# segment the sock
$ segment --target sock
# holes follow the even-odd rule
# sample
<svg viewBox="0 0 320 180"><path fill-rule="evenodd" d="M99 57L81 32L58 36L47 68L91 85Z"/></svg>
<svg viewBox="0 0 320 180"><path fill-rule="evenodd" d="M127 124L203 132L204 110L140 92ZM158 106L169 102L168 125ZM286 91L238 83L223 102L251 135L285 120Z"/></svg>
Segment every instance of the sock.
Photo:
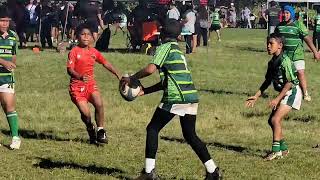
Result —
<svg viewBox="0 0 320 180"><path fill-rule="evenodd" d="M280 142L278 141L273 141L272 146L272 152L279 152L280 150Z"/></svg>
<svg viewBox="0 0 320 180"><path fill-rule="evenodd" d="M280 141L280 150L283 151L288 150L288 146L284 139L283 139L281 140Z"/></svg>
<svg viewBox="0 0 320 180"><path fill-rule="evenodd" d="M206 162L204 164L208 173L213 173L217 167L212 159L211 159Z"/></svg>
<svg viewBox="0 0 320 180"><path fill-rule="evenodd" d="M11 135L13 138L14 136L18 137L18 119L16 111L12 111L14 112L9 112L6 114L10 129Z"/></svg>
<svg viewBox="0 0 320 180"><path fill-rule="evenodd" d="M145 164L145 172L147 173L151 173L151 172L155 167L155 159L147 158L146 157Z"/></svg>
<svg viewBox="0 0 320 180"><path fill-rule="evenodd" d="M98 131L100 130L105 128L101 127L97 127L97 131Z"/></svg>

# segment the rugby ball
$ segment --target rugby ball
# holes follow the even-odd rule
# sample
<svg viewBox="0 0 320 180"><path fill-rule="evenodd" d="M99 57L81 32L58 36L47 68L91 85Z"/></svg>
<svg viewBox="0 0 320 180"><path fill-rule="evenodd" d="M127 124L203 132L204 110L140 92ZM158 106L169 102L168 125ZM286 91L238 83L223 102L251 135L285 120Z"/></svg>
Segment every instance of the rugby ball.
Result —
<svg viewBox="0 0 320 180"><path fill-rule="evenodd" d="M131 79L129 84L122 81L120 81L119 87L119 91L122 97L127 101L133 101L138 95L142 88L141 85L140 81L136 79ZM130 77L127 74L122 77Z"/></svg>

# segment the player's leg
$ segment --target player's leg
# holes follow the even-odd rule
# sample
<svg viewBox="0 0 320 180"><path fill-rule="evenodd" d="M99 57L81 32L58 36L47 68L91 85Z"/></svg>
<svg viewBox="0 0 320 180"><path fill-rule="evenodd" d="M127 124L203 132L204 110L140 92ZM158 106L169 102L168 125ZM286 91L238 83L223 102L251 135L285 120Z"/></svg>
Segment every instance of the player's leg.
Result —
<svg viewBox="0 0 320 180"><path fill-rule="evenodd" d="M294 62L294 65L298 73L298 78L300 82L300 86L302 90L304 99L307 101L311 101L311 97L308 93L307 88L307 82L305 74L305 61L303 60L299 60Z"/></svg>
<svg viewBox="0 0 320 180"><path fill-rule="evenodd" d="M157 179L154 169L155 169L155 160L158 147L158 136L160 131L175 115L171 113L160 108L157 108L151 120L146 129L147 131L146 145L145 154L145 168L137 179L146 179L150 178L153 179Z"/></svg>
<svg viewBox="0 0 320 180"><path fill-rule="evenodd" d="M74 103L77 107L81 115L81 119L85 125L90 139L90 143L92 144L96 143L96 135L95 128L92 122L91 123L91 118L90 109L88 105L87 101L78 101Z"/></svg>
<svg viewBox="0 0 320 180"><path fill-rule="evenodd" d="M271 117L270 121L272 128L273 134L272 153L269 154L266 158L266 160L271 160L279 158L283 157L282 156L281 145L281 140L284 147L285 140L284 142L284 137L282 131L282 127L281 123L283 118L291 111L292 107L289 106L285 104L281 104L274 113L275 114Z"/></svg>
<svg viewBox="0 0 320 180"><path fill-rule="evenodd" d="M195 130L196 122L196 115L191 115L187 114L184 116L180 116L180 122L182 129L183 135L188 144L189 144L205 166L207 172L207 176L206 179L219 179L221 176L219 170L212 159L205 144L203 143L197 135Z"/></svg>
<svg viewBox="0 0 320 180"><path fill-rule="evenodd" d="M19 128L17 112L15 110L16 99L15 96L14 91L10 92L4 92L1 90L2 91L0 94L1 105L6 115L7 120L9 125L12 138L12 143L11 141L10 148L13 149L19 149L21 144L21 141L18 134ZM3 87L6 88L10 91L11 88L9 87ZM1 86L11 86L7 84L4 85Z"/></svg>
<svg viewBox="0 0 320 180"><path fill-rule="evenodd" d="M104 129L104 118L105 120L104 113L104 108L102 99L100 94L99 91L96 91L91 94L90 101L93 105L95 109L95 119L97 126L97 141L101 143L107 143L108 141L106 132Z"/></svg>

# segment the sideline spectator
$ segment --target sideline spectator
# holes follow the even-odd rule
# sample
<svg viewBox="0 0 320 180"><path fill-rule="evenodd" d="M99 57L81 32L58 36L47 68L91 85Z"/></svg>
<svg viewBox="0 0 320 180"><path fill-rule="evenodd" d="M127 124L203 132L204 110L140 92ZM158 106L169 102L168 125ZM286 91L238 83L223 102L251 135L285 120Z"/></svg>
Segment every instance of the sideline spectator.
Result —
<svg viewBox="0 0 320 180"><path fill-rule="evenodd" d="M250 28L251 30L252 26L250 20L250 16L251 12L249 8L247 7L246 6L243 12L244 20L244 21L246 25L246 28Z"/></svg>
<svg viewBox="0 0 320 180"><path fill-rule="evenodd" d="M186 54L188 54L192 53L193 48L192 43L192 38L195 33L195 28L196 16L194 11L192 5L188 4L187 6L186 4L186 11L185 13L183 22L184 22L183 28L183 32L193 33L191 34L193 35L185 35L186 47Z"/></svg>
<svg viewBox="0 0 320 180"><path fill-rule="evenodd" d="M169 11L168 9L167 15L168 19L171 19L180 20L180 13L178 9L176 8L175 4L172 3L174 2L170 2L169 7Z"/></svg>
<svg viewBox="0 0 320 180"><path fill-rule="evenodd" d="M266 22L268 22L268 35L272 34L274 31L277 25L280 23L279 16L281 12L281 8L277 7L277 3L275 1L271 1L270 4L270 8L266 10L265 14L263 14L263 17Z"/></svg>
<svg viewBox="0 0 320 180"><path fill-rule="evenodd" d="M198 16L199 18L200 28L200 32L197 36L197 45L200 45L201 36L203 39L203 46L207 46L208 40L208 31L209 25L208 14L206 9L205 6L201 5L199 8Z"/></svg>
<svg viewBox="0 0 320 180"><path fill-rule="evenodd" d="M27 27L26 34L26 40L28 41L29 38L31 38L31 42L34 42L34 38L33 40L34 34L39 34L37 33L36 33L38 21L38 17L36 13L37 0L30 0L28 5L26 7L29 13L29 19L30 19L29 23ZM37 35L37 37L37 43L39 40Z"/></svg>
<svg viewBox="0 0 320 180"><path fill-rule="evenodd" d="M229 18L230 26L234 28L237 26L236 17L237 17L236 13L236 10L234 4L235 3L231 3L231 7L229 9L229 14L230 14Z"/></svg>

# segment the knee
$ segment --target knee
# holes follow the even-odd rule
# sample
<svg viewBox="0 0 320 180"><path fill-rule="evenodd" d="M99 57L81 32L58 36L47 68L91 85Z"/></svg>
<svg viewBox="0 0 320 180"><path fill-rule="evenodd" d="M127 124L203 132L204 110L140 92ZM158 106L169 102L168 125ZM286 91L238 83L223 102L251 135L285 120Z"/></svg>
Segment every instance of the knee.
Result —
<svg viewBox="0 0 320 180"><path fill-rule="evenodd" d="M275 126L280 125L280 121L281 119L277 117L272 117L271 120L272 125Z"/></svg>
<svg viewBox="0 0 320 180"><path fill-rule="evenodd" d="M100 102L95 105L96 110L101 111L103 111L103 107L104 107L102 102Z"/></svg>

